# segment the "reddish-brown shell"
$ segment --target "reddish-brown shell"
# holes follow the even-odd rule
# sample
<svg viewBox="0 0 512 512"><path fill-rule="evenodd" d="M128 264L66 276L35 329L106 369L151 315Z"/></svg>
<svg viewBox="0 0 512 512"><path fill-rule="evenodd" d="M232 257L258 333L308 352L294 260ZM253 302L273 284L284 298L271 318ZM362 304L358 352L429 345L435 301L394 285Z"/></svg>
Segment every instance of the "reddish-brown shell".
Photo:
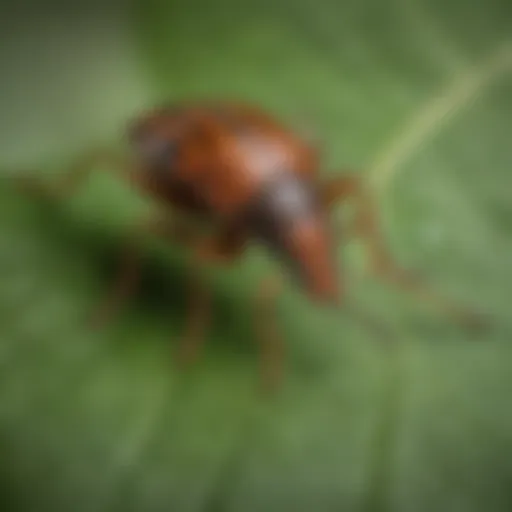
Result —
<svg viewBox="0 0 512 512"><path fill-rule="evenodd" d="M145 168L140 174L140 179L147 191L160 200L191 213L207 213L215 217L226 218L237 214L257 191L281 169L306 179L313 177L318 167L316 150L296 135L293 130L289 129L260 109L246 104L225 102L227 103L180 105L157 109L136 120L129 131L132 140L146 133L148 137L159 137L176 146L172 158L168 158L159 169Z"/></svg>

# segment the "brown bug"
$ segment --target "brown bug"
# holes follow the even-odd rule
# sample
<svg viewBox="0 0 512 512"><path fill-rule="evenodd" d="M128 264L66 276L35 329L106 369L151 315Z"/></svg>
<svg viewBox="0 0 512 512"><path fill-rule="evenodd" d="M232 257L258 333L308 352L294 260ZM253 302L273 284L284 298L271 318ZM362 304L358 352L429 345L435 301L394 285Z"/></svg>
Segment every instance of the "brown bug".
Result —
<svg viewBox="0 0 512 512"><path fill-rule="evenodd" d="M229 263L240 257L249 241L260 240L285 262L310 298L325 304L354 307L345 301L334 256L336 248L329 218L330 210L338 203L352 199L356 201L356 212L350 233L362 237L367 243L374 273L387 281L433 302L457 320L469 324L477 318L473 313L441 297L395 264L386 249L379 228L375 204L358 174L346 174L325 181L319 177L319 151L258 107L234 102L206 102L174 105L158 108L137 118L128 128L128 137L132 152L128 159L118 158L102 151L89 156L52 188L45 187L34 177L23 178L26 185L62 196L74 190L97 162L107 162L140 191L159 202L159 214L137 225L115 290L101 309L100 321L105 321L130 293L137 277L137 250L140 236L150 231L192 249L191 298L186 334L180 347L182 360L191 360L200 347L209 313L208 295L195 270L203 263ZM281 373L282 345L275 323L273 305L280 292L280 280L274 278L263 281L257 294L258 336L262 343L264 383L275 384ZM199 232L184 221L192 218L206 221L212 228L212 233Z"/></svg>

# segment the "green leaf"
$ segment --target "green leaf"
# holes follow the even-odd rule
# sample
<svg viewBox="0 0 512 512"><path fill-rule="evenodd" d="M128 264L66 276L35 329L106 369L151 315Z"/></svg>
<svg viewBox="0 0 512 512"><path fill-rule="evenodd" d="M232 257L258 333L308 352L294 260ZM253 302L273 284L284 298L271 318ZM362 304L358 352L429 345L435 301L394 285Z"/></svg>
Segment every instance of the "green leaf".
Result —
<svg viewBox="0 0 512 512"><path fill-rule="evenodd" d="M79 195L54 206L22 196L5 180L0 187L0 509L69 511L322 511L355 510L506 512L512 509L512 372L510 309L512 284L512 220L511 197L512 70L511 7L501 0L438 2L310 2L151 0L130 5L112 2L67 6L59 2L6 8L0 53L2 71L1 169L33 168L50 176L95 143L118 143L126 120L159 101L208 96L242 97L258 102L293 124L309 118L325 149L324 175L346 166L360 167L379 193L388 240L399 262L422 271L443 292L492 314L492 330L474 339L435 311L391 289L362 278L359 246L351 244L339 252L349 293L392 326L398 341L389 351L352 316L322 311L290 287L280 306L280 322L288 348L286 382L272 400L258 394L258 355L251 304L253 292L262 275L277 268L267 255L255 249L235 268L211 271L216 316L203 357L188 374L177 372L173 358L186 310L185 258L178 248L148 243L144 248L144 278L140 291L107 329L88 330L86 319L110 289L121 253L123 234L151 205L106 173L97 172Z"/></svg>

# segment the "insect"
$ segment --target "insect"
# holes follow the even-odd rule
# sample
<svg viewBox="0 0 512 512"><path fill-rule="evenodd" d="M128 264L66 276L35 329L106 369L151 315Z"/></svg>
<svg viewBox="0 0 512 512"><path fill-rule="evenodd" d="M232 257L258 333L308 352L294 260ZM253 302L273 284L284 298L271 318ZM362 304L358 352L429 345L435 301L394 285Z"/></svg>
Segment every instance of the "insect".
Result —
<svg viewBox="0 0 512 512"><path fill-rule="evenodd" d="M23 183L29 188L62 197L76 190L94 167L101 162L130 182L137 190L154 200L156 215L139 223L132 230L116 285L99 311L98 322L107 321L132 291L138 277L138 253L141 237L151 233L187 247L190 251L190 301L185 333L180 346L180 357L184 362L193 360L201 347L210 313L209 295L197 269L206 264L228 265L242 256L249 242L259 240L282 261L308 296L319 304L349 308L335 258L337 233L330 221L331 210L339 204L352 201L355 206L354 220L344 236L359 236L367 245L372 273L386 281L433 303L456 320L471 326L479 316L463 307L442 297L418 279L395 264L386 247L379 225L376 203L358 173L346 173L327 179L320 177L320 151L259 107L244 103L220 102L187 103L158 107L137 117L127 127L127 137L131 150L129 156L114 155L107 151L93 152L54 184L44 184L35 176L23 176ZM281 292L282 280L270 277L262 281L255 297L257 336L262 345L262 382L273 387L282 373L283 345L278 331L274 306ZM206 233L195 229L186 219L198 219L208 224L212 230Z"/></svg>

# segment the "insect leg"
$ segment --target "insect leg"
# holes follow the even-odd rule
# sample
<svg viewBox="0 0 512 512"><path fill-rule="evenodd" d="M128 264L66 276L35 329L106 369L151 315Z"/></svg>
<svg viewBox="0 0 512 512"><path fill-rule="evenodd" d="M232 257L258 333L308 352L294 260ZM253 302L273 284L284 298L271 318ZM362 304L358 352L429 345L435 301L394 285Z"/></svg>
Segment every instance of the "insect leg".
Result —
<svg viewBox="0 0 512 512"><path fill-rule="evenodd" d="M284 357L284 344L277 325L276 308L276 302L282 290L282 280L277 276L271 276L262 281L256 294L255 311L256 336L260 349L261 356L260 367L260 382L265 391L273 391L278 387L283 375ZM227 264L241 254L247 242L247 238L244 232L237 229L236 225L227 228L216 237L205 241L198 249L198 253L204 261Z"/></svg>
<svg viewBox="0 0 512 512"><path fill-rule="evenodd" d="M93 170L101 166L106 167L125 178L130 176L131 172L131 165L124 157L109 150L104 149L100 149L85 154L69 169L61 174L57 180L53 181L48 181L35 173L29 173L23 172L15 173L13 177L14 182L23 190L29 193L34 194L51 199L62 199L75 193L83 184Z"/></svg>
<svg viewBox="0 0 512 512"><path fill-rule="evenodd" d="M187 289L188 295L188 303L187 314L185 322L185 331L180 340L178 350L177 359L180 366L187 366L191 363L196 360L204 343L207 328L211 318L211 298L200 273L200 269L197 260L189 264L188 273Z"/></svg>
<svg viewBox="0 0 512 512"><path fill-rule="evenodd" d="M201 272L206 265L213 264L219 264L226 265L235 260L243 251L246 239L243 233L233 226L228 226L212 236L193 240L182 240L183 243L192 249L192 254L189 263L189 305L186 321L185 332L180 342L178 360L181 365L187 365L196 359L203 345L205 337L205 332L211 316L211 302Z"/></svg>
<svg viewBox="0 0 512 512"><path fill-rule="evenodd" d="M171 232L177 232L178 226L171 223L171 220L159 218L150 218L134 225L128 235L126 244L123 253L119 274L112 289L109 294L93 316L92 323L95 327L100 327L109 322L122 306L131 294L132 295L140 277L140 260L142 243L145 236L152 235L169 236Z"/></svg>
<svg viewBox="0 0 512 512"><path fill-rule="evenodd" d="M320 193L326 207L333 207L339 202L352 199L356 204L356 213L350 234L361 237L365 241L369 254L372 273L385 282L414 295L419 299L433 305L448 315L454 320L466 327L474 328L482 326L482 319L479 314L441 295L412 272L405 270L396 264L388 250L380 226L376 203L360 178L353 175L347 175L329 180L321 185Z"/></svg>

